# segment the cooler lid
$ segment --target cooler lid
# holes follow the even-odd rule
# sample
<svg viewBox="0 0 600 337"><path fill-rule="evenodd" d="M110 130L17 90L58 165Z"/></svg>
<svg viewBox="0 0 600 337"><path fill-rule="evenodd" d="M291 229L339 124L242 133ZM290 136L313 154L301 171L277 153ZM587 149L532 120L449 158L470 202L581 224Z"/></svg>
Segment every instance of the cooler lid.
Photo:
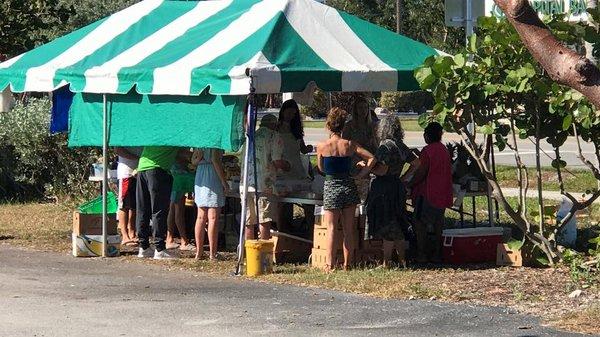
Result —
<svg viewBox="0 0 600 337"><path fill-rule="evenodd" d="M479 227L475 228L448 229L444 230L442 235L446 237L465 237L486 236L494 236L503 235L503 231L504 231L503 227Z"/></svg>

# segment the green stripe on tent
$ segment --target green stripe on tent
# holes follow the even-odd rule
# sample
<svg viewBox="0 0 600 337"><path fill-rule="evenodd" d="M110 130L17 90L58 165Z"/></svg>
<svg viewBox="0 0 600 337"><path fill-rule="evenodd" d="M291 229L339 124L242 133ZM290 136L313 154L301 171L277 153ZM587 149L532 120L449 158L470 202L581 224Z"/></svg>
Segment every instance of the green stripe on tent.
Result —
<svg viewBox="0 0 600 337"><path fill-rule="evenodd" d="M279 21L273 32L270 39L270 43L263 48L263 53L270 61L281 69L281 75L282 81L281 92L299 92L304 90L307 84L311 81L315 81L318 87L324 90L339 91L342 86L341 81L342 73L332 68L327 64L311 49L297 32L293 28L287 20L284 15L280 15L283 20ZM314 68L320 70L318 74L313 73Z"/></svg>
<svg viewBox="0 0 600 337"><path fill-rule="evenodd" d="M56 86L63 78L71 83L71 90L78 92L82 91L85 87L86 81L84 74L76 70L81 69L89 69L97 65L101 65L135 45L162 28L172 21L194 8L197 3L191 2L181 2L165 1L161 5L116 37L109 43L99 49L79 62L66 68L60 69L56 73L54 82Z"/></svg>
<svg viewBox="0 0 600 337"><path fill-rule="evenodd" d="M342 18L351 28L355 33L380 59L391 67L398 70L398 91L411 90L419 90L419 86L413 74L415 68L421 65L426 58L437 53L435 49L406 37L393 32L378 26L370 24L366 21L339 10L339 12Z"/></svg>
<svg viewBox="0 0 600 337"><path fill-rule="evenodd" d="M216 16L210 17L199 25L189 30L183 35L172 41L160 50L152 54L135 66L124 68L119 71L119 85L118 92L128 92L131 88L131 83L137 82L137 91L144 93L151 93L153 89L154 79L153 69L168 65L180 59L207 41L220 31L225 28L242 15L254 4L260 2L259 0L251 1L235 1Z"/></svg>
<svg viewBox="0 0 600 337"><path fill-rule="evenodd" d="M82 39L106 20L105 18L52 41L24 54L17 62L7 69L0 70L0 89L5 88L10 81L15 92L22 92L24 88L27 70L44 64L55 58Z"/></svg>

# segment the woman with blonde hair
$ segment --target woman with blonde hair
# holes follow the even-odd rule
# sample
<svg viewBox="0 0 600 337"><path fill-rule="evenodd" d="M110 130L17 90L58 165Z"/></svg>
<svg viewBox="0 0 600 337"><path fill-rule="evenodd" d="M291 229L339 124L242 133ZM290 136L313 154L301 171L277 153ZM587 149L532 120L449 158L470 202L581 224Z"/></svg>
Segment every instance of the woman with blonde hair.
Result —
<svg viewBox="0 0 600 337"><path fill-rule="evenodd" d="M327 261L327 269L332 270L336 264L335 257L336 225L341 222L343 231L343 243L344 269L350 268L354 261L356 227L354 221L356 206L360 201L354 179L350 174L352 166L352 157L357 156L367 162L358 173L357 178L367 177L376 162L372 154L354 141L342 139L341 133L348 116L346 111L337 107L330 110L327 117L326 128L330 134L329 139L318 144L317 151L318 169L325 174L324 193L323 198L324 220L328 228Z"/></svg>
<svg viewBox="0 0 600 337"><path fill-rule="evenodd" d="M352 141L371 153L375 152L377 148L377 144L375 134L376 125L370 110L368 102L364 97L360 96L354 100L352 107L351 116L344 126L341 134L342 138ZM368 177L356 178L355 181L360 199L363 203L367 196L370 182ZM363 159L355 155L352 160L353 167ZM353 169L353 174L356 174L356 169Z"/></svg>

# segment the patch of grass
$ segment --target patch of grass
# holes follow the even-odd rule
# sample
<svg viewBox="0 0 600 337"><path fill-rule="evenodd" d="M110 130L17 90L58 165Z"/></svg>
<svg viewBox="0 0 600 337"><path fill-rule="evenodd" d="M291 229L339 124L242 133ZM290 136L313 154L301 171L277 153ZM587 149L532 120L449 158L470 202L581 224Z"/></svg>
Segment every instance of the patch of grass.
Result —
<svg viewBox="0 0 600 337"><path fill-rule="evenodd" d="M66 206L48 203L46 204L4 204L0 205L0 237L8 238L5 241L11 242L16 244L41 250L47 250L61 252L70 250L71 244L72 220L72 209Z"/></svg>
<svg viewBox="0 0 600 337"><path fill-rule="evenodd" d="M417 119L413 118L402 118L401 121L403 127L405 131L412 132L422 132L423 130L419 125ZM308 120L303 122L304 128L314 128L321 129L325 128L325 121L317 120L316 121L312 120Z"/></svg>
<svg viewBox="0 0 600 337"><path fill-rule="evenodd" d="M569 169L570 173L563 170L562 174L566 190L576 192L584 192L591 189L597 188L597 181L590 170L576 169ZM515 167L509 166L496 166L497 177L502 187L507 187L518 188L518 184L517 173ZM560 191L558 177L555 169L551 167L542 167L542 178L544 190ZM530 189L537 189L537 183L536 170L533 168L528 168L528 171L530 183Z"/></svg>
<svg viewBox="0 0 600 337"><path fill-rule="evenodd" d="M304 128L310 128L321 129L325 128L325 121L321 121L319 120L315 121L311 120L304 120L303 123Z"/></svg>
<svg viewBox="0 0 600 337"><path fill-rule="evenodd" d="M555 325L560 328L570 331L591 334L600 334L600 326L599 322L600 314L600 303L581 310L570 312L562 316Z"/></svg>
<svg viewBox="0 0 600 337"><path fill-rule="evenodd" d="M587 216L579 218L578 227L587 227L598 224L600 221L600 204L595 203L586 210L581 211L582 214ZM487 197L475 197L475 208L478 221L486 220L488 216L488 201ZM538 207L537 199L533 198L528 198L526 201L526 207L529 220L534 221L533 217L529 216L533 211L537 211ZM500 219L500 223L509 224L513 222L500 204L500 210L499 215ZM463 202L464 211L470 214L473 212L473 204L471 198L465 198ZM447 209L446 214L447 221L454 221L459 219L460 215L456 212ZM518 197L507 197L508 203L514 207L518 204ZM544 205L557 205L559 201L544 199ZM470 221L471 217L467 215L465 217L465 221Z"/></svg>

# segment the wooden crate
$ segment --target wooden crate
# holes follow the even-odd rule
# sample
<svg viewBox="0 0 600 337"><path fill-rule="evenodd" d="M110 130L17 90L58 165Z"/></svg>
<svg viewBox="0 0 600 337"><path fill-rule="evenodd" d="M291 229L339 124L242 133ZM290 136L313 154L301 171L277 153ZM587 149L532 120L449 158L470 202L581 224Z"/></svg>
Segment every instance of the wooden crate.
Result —
<svg viewBox="0 0 600 337"><path fill-rule="evenodd" d="M312 246L310 243L283 236L274 235L272 239L274 243L274 262L278 264L285 263L307 262L311 253Z"/></svg>

